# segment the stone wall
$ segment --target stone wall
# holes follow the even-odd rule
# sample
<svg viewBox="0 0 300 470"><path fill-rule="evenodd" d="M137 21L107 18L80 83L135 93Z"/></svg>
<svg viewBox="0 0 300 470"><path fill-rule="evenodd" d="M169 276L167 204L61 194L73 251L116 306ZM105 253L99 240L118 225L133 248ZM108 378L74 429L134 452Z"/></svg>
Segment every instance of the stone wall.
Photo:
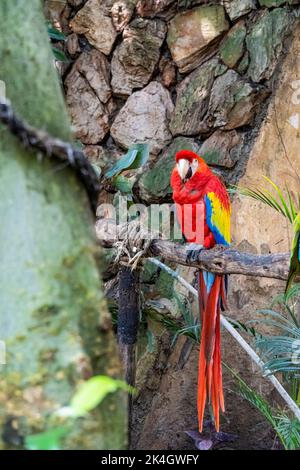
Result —
<svg viewBox="0 0 300 470"><path fill-rule="evenodd" d="M70 64L61 66L67 100L76 137L83 144L88 158L105 167L120 157L129 146L137 142L149 142L152 157L145 171L137 178L134 188L136 199L147 203L171 201L169 178L176 150L190 148L201 153L227 184L245 184L262 182L262 175L266 175L282 186L286 181L293 190L300 187L294 173L300 170L298 96L300 70L299 45L299 1L269 0L226 0L222 1L194 0L86 0L70 0L58 3L48 0L45 5L50 19L67 34L66 49L71 60ZM149 321L154 337L154 350L150 353L142 351L139 370L139 392L135 404L135 432L132 445L137 448L170 449L193 448L193 444L183 431L196 427L195 395L197 354L194 349L182 362L182 350L186 349L185 341L180 341L171 348L170 335ZM257 203L244 199L236 199L233 204L233 239L245 249L262 253L279 250L287 250L289 237L285 221ZM230 376L225 374L227 412L222 427L240 436L232 448L269 448L272 443L272 435L262 418L232 392L234 385ZM268 303L282 285L278 283L231 277L230 316L245 320L254 315L257 308ZM235 368L252 384L271 396L272 392L265 381L260 380L248 360L225 334L223 341L226 361ZM144 273L145 299L171 301L173 296L172 283L162 272ZM193 278L193 270L184 270L184 276Z"/></svg>

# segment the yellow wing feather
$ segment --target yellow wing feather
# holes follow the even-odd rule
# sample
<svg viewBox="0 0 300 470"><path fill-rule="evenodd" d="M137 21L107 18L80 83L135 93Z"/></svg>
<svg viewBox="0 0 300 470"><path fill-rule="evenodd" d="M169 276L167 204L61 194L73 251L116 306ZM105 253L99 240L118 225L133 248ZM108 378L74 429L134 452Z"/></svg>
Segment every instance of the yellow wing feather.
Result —
<svg viewBox="0 0 300 470"><path fill-rule="evenodd" d="M210 228L214 234L217 243L222 244L230 244L231 240L230 229L230 225L231 207L226 208L222 203L219 197L213 192L209 192L206 196L206 213L207 223Z"/></svg>

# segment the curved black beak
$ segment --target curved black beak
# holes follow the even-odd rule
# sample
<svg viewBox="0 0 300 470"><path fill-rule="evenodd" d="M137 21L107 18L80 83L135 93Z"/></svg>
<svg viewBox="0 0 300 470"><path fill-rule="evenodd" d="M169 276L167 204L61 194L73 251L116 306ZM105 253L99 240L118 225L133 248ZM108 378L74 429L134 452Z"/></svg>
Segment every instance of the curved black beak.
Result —
<svg viewBox="0 0 300 470"><path fill-rule="evenodd" d="M193 174L191 166L190 166L185 177L183 181L184 181L184 183L188 181L192 176Z"/></svg>

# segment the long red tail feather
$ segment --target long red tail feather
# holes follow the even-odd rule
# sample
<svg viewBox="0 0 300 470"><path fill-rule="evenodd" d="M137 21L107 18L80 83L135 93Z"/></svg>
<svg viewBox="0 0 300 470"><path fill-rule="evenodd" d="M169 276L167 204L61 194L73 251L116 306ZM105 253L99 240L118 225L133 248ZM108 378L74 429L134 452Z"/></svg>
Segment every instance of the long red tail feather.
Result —
<svg viewBox="0 0 300 470"><path fill-rule="evenodd" d="M211 403L215 422L216 431L219 431L219 410L224 411L224 401L222 381L221 351L220 338L220 303L222 299L223 306L226 302L226 296L224 280L223 276L215 275L215 277L209 293L207 291L202 271L199 274L199 305L202 328L200 349L198 373L198 397L197 401L198 411L199 432L202 432L205 407L207 397Z"/></svg>

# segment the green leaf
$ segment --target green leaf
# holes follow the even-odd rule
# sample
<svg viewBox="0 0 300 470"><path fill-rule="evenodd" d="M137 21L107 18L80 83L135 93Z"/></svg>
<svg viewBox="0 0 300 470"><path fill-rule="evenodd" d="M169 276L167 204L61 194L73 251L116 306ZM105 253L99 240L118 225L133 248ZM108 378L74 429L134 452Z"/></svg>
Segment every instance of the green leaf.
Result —
<svg viewBox="0 0 300 470"><path fill-rule="evenodd" d="M121 193L130 194L132 191L133 185L133 181L132 181L128 178L122 175L117 175L119 176L114 177L112 181L112 182L116 189L120 191Z"/></svg>
<svg viewBox="0 0 300 470"><path fill-rule="evenodd" d="M127 154L122 157L106 174L106 178L111 178L117 175L123 171L126 170L139 168L145 164L149 157L149 144L135 144L128 150Z"/></svg>
<svg viewBox="0 0 300 470"><path fill-rule="evenodd" d="M296 218L297 214L297 209L292 197L291 193L288 188L287 185L285 185L287 194L288 195L288 199L290 207L290 211L292 216L292 220L294 220Z"/></svg>
<svg viewBox="0 0 300 470"><path fill-rule="evenodd" d="M68 62L69 60L64 52L54 47L52 47L53 52L56 60L62 62Z"/></svg>
<svg viewBox="0 0 300 470"><path fill-rule="evenodd" d="M98 178L100 178L102 171L101 166L100 168L97 164L93 163L91 164Z"/></svg>
<svg viewBox="0 0 300 470"><path fill-rule="evenodd" d="M131 169L137 169L143 166L147 161L148 160L150 151L149 150L149 146L150 145L141 143L142 144L137 144L133 146L134 148L138 150L138 153L133 163L130 168Z"/></svg>
<svg viewBox="0 0 300 470"><path fill-rule="evenodd" d="M228 320L232 325L235 329L240 330L249 334L255 338L260 335L257 333L254 327L248 327L247 324L244 323L240 321L232 319L227 317Z"/></svg>
<svg viewBox="0 0 300 470"><path fill-rule="evenodd" d="M290 450L299 449L300 445L300 427L299 422L296 418L290 419L282 410L278 416L278 410L271 407L269 403L265 400L263 396L258 393L248 386L240 376L231 368L227 364L223 364L237 380L239 390L239 394L256 408L269 422L277 434L283 445L286 450Z"/></svg>
<svg viewBox="0 0 300 470"><path fill-rule="evenodd" d="M66 36L61 32L57 29L50 25L48 25L48 34L50 38L50 39L58 41L64 41L66 40Z"/></svg>
<svg viewBox="0 0 300 470"><path fill-rule="evenodd" d="M74 142L74 147L80 150L84 150L84 146L82 142L80 140L76 139Z"/></svg>
<svg viewBox="0 0 300 470"><path fill-rule="evenodd" d="M116 380L111 378L107 376L100 376L95 376L83 383L73 397L70 405L73 411L75 416L82 416L97 407L104 399L108 394L115 392L120 389L132 392L133 389L124 382L120 380Z"/></svg>
<svg viewBox="0 0 300 470"><path fill-rule="evenodd" d="M285 200L282 192L278 186L271 180L268 177L264 176L264 179L268 182L270 183L277 193L281 202L286 216L290 221L291 222L293 222L293 219L289 209Z"/></svg>
<svg viewBox="0 0 300 470"><path fill-rule="evenodd" d="M52 429L51 429L41 433L33 435L30 435L25 438L25 445L26 449L31 450L60 450L60 441L63 437L69 433L69 428L65 427L57 427Z"/></svg>
<svg viewBox="0 0 300 470"><path fill-rule="evenodd" d="M257 200L269 206L274 209L288 219L292 223L299 209L300 198L299 194L295 196L293 196L286 184L285 189L286 195L282 192L280 188L271 180L268 177L264 176L264 179L268 182L275 192L275 196L268 190L264 188L236 188L230 192L236 191L245 196L247 196Z"/></svg>

